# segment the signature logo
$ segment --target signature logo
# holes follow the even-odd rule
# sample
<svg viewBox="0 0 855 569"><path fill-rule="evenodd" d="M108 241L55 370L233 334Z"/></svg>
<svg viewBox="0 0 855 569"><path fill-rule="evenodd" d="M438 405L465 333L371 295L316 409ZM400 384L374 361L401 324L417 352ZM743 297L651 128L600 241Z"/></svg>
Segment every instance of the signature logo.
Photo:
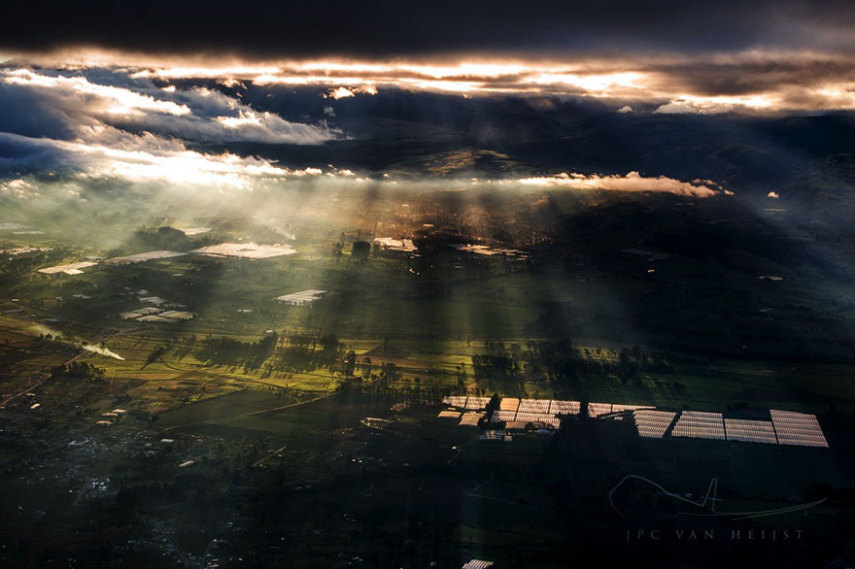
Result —
<svg viewBox="0 0 855 569"><path fill-rule="evenodd" d="M717 502L722 501L717 497L718 487L718 482L717 478L712 478L706 493L701 500L694 500L688 495L684 496L668 490L654 481L639 475L627 475L618 482L610 491L608 496L611 507L623 518L627 518L623 511L615 501L616 494L622 489L630 485L637 485L646 486L656 491L661 495L673 500L675 505L681 509L673 515L677 517L682 516L704 518L725 518L735 520L741 520L781 515L810 509L825 502L828 498L823 498L816 501L773 509L733 512L717 511Z"/></svg>

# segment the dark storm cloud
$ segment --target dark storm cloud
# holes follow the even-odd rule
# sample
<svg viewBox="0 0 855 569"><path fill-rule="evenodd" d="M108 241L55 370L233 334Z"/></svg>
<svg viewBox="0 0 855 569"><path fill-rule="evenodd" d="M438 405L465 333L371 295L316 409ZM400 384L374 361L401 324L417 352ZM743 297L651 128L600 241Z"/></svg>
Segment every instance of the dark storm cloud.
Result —
<svg viewBox="0 0 855 569"><path fill-rule="evenodd" d="M55 146L49 143L49 139L38 139L4 132L0 132L0 177L5 177L12 173L32 172L41 170L46 164L53 168L64 166L63 154Z"/></svg>
<svg viewBox="0 0 855 569"><path fill-rule="evenodd" d="M660 77L660 87L664 90L678 87L699 95L741 95L785 88L837 82L848 80L853 76L855 65L851 59L830 60L819 57L798 61L783 55L780 59L760 61L745 60L719 63L704 61L696 61L669 65L649 66L648 70L658 73Z"/></svg>
<svg viewBox="0 0 855 569"><path fill-rule="evenodd" d="M463 2L455 1L407 2L399 0L349 1L318 0L306 2L238 2L218 0L124 2L119 0L82 3L62 1L38 2L15 0L4 9L0 46L14 50L52 49L69 45L84 44L130 50L169 52L232 52L244 55L280 57L329 55L382 56L412 55L469 51L548 51L554 53L626 51L718 51L741 50L759 46L851 51L854 45L851 30L855 25L855 7L848 1L763 0L751 2L729 0L710 2L668 0L654 3L625 0L569 2L521 1Z"/></svg>

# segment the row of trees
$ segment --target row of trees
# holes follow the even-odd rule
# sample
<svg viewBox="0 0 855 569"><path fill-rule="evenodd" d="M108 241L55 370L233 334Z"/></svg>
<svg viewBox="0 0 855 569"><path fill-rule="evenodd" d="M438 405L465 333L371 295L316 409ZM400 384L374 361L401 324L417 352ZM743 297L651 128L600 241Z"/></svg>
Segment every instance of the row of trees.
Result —
<svg viewBox="0 0 855 569"><path fill-rule="evenodd" d="M521 374L542 376L552 381L573 380L582 375L605 375L616 376L622 382L640 381L640 373L673 373L673 367L660 353L647 353L638 346L623 349L619 352L617 361L594 357L586 350L584 354L577 350L570 339L553 341L531 341L507 346L501 342L485 343L485 353L472 355L472 361L476 379L499 379L512 377Z"/></svg>
<svg viewBox="0 0 855 569"><path fill-rule="evenodd" d="M249 371L264 368L266 373L283 372L306 372L325 367L333 371L340 371L342 367L343 346L334 334L318 335L302 335L298 334L281 337L273 331L254 342L247 342L227 337L217 337L209 336L203 339L191 337L174 347L175 353L179 358L192 353L195 358L210 365L233 366L242 366ZM159 358L174 346L167 346L158 348L149 356L149 363Z"/></svg>
<svg viewBox="0 0 855 569"><path fill-rule="evenodd" d="M90 363L75 361L56 366L51 369L51 379L63 379L84 380L96 382L103 382L105 379L105 370L97 367Z"/></svg>
<svg viewBox="0 0 855 569"><path fill-rule="evenodd" d="M242 365L251 369L258 369L273 354L279 338L275 332L267 335L255 342L243 342L229 337L211 337L204 340L198 348L195 354L196 358L204 362L215 365L227 365L231 366Z"/></svg>

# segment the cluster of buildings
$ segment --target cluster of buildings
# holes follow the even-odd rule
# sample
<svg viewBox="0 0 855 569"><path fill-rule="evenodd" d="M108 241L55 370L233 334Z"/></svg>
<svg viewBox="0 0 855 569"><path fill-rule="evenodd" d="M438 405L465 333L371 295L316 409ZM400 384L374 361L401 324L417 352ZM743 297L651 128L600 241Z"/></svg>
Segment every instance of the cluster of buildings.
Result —
<svg viewBox="0 0 855 569"><path fill-rule="evenodd" d="M96 425L108 427L114 424L127 414L127 412L125 409L117 408L109 412L105 412L101 414L102 418L96 421Z"/></svg>
<svg viewBox="0 0 855 569"><path fill-rule="evenodd" d="M305 306L313 303L324 295L328 291L322 290L310 289L280 296L275 299L280 302L292 306Z"/></svg>
<svg viewBox="0 0 855 569"><path fill-rule="evenodd" d="M192 319L196 316L194 313L181 309L186 307L180 304L172 302L157 296L143 296L148 294L148 291L143 288L136 292L139 301L151 305L131 311L120 313L120 318L137 322L158 323L172 323Z"/></svg>
<svg viewBox="0 0 855 569"><path fill-rule="evenodd" d="M536 399L501 398L490 410L491 397L446 396L442 401L447 407L439 413L438 418L456 420L460 426L476 426L483 425L487 428L503 427L509 430L558 429L563 417L583 415L591 419L610 419L631 421L638 436L650 439L687 438L828 448L828 444L816 415L775 409L758 413L749 418L742 416L725 416L721 413L689 410L676 411L660 410L652 406L607 403ZM481 436L485 440L509 440L491 431L487 431L488 436Z"/></svg>

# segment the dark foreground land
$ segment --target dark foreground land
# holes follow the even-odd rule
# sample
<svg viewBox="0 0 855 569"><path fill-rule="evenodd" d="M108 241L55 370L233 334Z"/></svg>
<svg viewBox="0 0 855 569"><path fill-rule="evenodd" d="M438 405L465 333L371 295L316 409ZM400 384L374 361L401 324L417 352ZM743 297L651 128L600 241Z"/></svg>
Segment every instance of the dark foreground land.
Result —
<svg viewBox="0 0 855 569"><path fill-rule="evenodd" d="M210 233L189 236L164 223L135 230L107 223L87 234L73 232L74 217L47 220L20 205L13 213L30 227L59 229L21 238L4 232L4 248L34 247L40 250L2 255L0 337L2 404L0 415L0 565L17 567L459 567L472 558L491 560L499 567L844 567L851 563L855 498L853 343L855 332L851 227L838 223L852 208L846 201L789 202L788 208L769 207L764 198L628 196L539 191L497 195L391 195L362 208L365 195L318 199L325 221L288 225L297 253L268 259L210 258L188 251L220 242L280 243L285 237L242 217L169 219L174 226L210 225ZM596 401L753 415L772 408L817 414L830 446L826 449L691 439L641 440L629 420L566 418L560 429L517 433L511 442L481 441L482 429L437 419L444 394L492 395ZM75 275L38 273L37 269L97 256L104 258L162 249L186 252L186 256L124 265L101 263ZM153 295L193 317L173 322L129 320L120 315L143 308ZM414 240L413 251L371 249L363 259L354 244L388 236ZM326 290L323 298L302 307L276 302L276 296L309 289ZM459 250L461 243L503 251L492 256Z"/></svg>
<svg viewBox="0 0 855 569"><path fill-rule="evenodd" d="M68 425L61 434L43 420L21 418L4 427L3 559L9 567L162 567L166 566L297 567L457 567L472 558L490 559L505 567L569 567L631 563L638 567L739 566L821 567L844 555L855 510L845 474L852 469L851 424L835 416L822 416L830 450L692 439L644 441L623 421L567 419L557 432L519 434L509 443L478 440L479 429L436 420L437 405L398 396L347 391L302 404L291 395L256 392L237 392L160 414L158 421L133 412L111 428L97 429ZM639 480L619 484L626 475L641 476L683 497L703 498L712 479L719 481L714 509L692 507ZM825 499L821 504L803 510L747 519L732 513L778 510Z"/></svg>

